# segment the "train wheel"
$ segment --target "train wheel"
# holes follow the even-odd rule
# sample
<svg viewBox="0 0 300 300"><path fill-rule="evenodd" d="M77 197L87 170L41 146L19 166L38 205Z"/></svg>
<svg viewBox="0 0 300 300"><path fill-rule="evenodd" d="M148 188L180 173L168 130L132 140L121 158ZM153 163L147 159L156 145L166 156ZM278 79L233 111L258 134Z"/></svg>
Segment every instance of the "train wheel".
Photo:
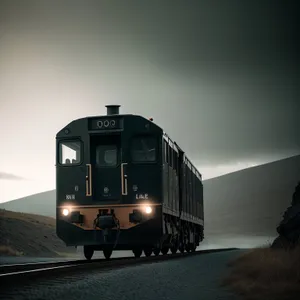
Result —
<svg viewBox="0 0 300 300"><path fill-rule="evenodd" d="M137 249L133 249L134 256L137 258L139 258L140 257L142 253L142 249L136 248Z"/></svg>
<svg viewBox="0 0 300 300"><path fill-rule="evenodd" d="M112 254L112 249L103 249L103 251L104 257L108 260L109 260Z"/></svg>
<svg viewBox="0 0 300 300"><path fill-rule="evenodd" d="M176 254L176 253L178 249L178 247L177 246L173 246L172 248L171 246L171 250L172 254Z"/></svg>
<svg viewBox="0 0 300 300"><path fill-rule="evenodd" d="M187 253L188 251L188 253L192 251L191 250L190 243L189 243L185 245L185 249Z"/></svg>
<svg viewBox="0 0 300 300"><path fill-rule="evenodd" d="M168 247L164 247L161 249L161 253L164 255L166 255L168 253L169 249Z"/></svg>
<svg viewBox="0 0 300 300"><path fill-rule="evenodd" d="M152 249L150 248L145 248L144 251L145 256L147 257L151 256L152 252Z"/></svg>
<svg viewBox="0 0 300 300"><path fill-rule="evenodd" d="M192 245L191 252L195 252L197 247L195 246L197 245Z"/></svg>
<svg viewBox="0 0 300 300"><path fill-rule="evenodd" d="M154 255L157 256L159 255L160 251L160 249L159 248L155 248L153 251Z"/></svg>
<svg viewBox="0 0 300 300"><path fill-rule="evenodd" d="M87 260L91 260L92 257L94 253L94 249L92 247L88 246L84 246L84 255Z"/></svg>
<svg viewBox="0 0 300 300"><path fill-rule="evenodd" d="M184 249L184 245L181 241L179 244L179 247L178 248L181 253L184 253L185 247Z"/></svg>

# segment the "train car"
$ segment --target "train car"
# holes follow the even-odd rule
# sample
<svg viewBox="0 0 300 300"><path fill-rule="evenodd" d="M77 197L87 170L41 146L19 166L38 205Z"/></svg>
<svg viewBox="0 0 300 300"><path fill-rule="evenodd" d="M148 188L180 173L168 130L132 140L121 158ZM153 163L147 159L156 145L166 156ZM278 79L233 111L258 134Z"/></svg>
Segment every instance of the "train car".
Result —
<svg viewBox="0 0 300 300"><path fill-rule="evenodd" d="M56 138L56 225L57 235L68 246L83 246L85 259L91 259L95 251L102 250L108 260L114 250L132 250L136 258L140 257L143 251L146 256L163 254L167 254L170 249L173 254L179 251L194 251L204 237L203 190L201 175L187 157L182 149L152 120L137 115L119 114L119 105L107 105L107 115L91 117L74 120L57 133Z"/></svg>

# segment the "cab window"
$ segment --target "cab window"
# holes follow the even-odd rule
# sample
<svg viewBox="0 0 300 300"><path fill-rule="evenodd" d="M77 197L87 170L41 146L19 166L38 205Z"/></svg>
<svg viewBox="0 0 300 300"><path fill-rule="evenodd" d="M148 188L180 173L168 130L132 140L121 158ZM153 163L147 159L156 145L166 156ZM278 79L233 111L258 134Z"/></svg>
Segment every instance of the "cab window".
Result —
<svg viewBox="0 0 300 300"><path fill-rule="evenodd" d="M156 151L157 146L157 142L156 138L152 137L143 136L139 137L134 137L131 144L131 157L133 162L152 162L156 161L156 157L157 149Z"/></svg>
<svg viewBox="0 0 300 300"><path fill-rule="evenodd" d="M81 142L79 141L61 141L59 144L59 163L63 165L73 165L80 164L81 162L81 153L82 149Z"/></svg>
<svg viewBox="0 0 300 300"><path fill-rule="evenodd" d="M100 145L96 147L96 163L98 166L105 167L113 167L117 165L117 147L114 145Z"/></svg>

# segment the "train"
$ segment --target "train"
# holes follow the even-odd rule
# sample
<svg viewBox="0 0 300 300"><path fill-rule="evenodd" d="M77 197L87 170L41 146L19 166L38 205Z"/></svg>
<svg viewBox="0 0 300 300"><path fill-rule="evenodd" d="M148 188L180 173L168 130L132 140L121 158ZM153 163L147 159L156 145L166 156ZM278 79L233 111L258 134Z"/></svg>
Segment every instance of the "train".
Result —
<svg viewBox="0 0 300 300"><path fill-rule="evenodd" d="M56 134L56 235L68 246L82 246L85 258L91 260L95 251L103 251L105 259L110 259L114 250L131 250L135 257L155 255L180 252L194 252L204 238L203 182L201 174L188 158L183 149L164 132L152 119L133 114L120 114L120 105L106 105L106 115L94 116L73 120Z"/></svg>

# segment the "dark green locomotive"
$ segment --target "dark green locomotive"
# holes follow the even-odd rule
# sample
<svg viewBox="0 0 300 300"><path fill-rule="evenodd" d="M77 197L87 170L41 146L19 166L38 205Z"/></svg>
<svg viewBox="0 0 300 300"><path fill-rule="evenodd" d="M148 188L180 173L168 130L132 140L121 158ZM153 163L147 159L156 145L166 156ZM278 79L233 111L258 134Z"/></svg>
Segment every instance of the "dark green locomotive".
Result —
<svg viewBox="0 0 300 300"><path fill-rule="evenodd" d="M188 159L182 149L165 134L162 129L150 120L134 115L119 115L119 105L109 105L106 116L89 117L75 120L57 133L56 140L57 156L56 173L57 235L69 246L84 246L84 252L87 259L91 258L95 250L103 250L105 257L109 258L113 250L132 250L137 258L143 251L147 257L153 252L157 256L160 251L165 255L170 248L172 253L188 251L194 251L203 239L204 220L203 215L203 188L201 175Z"/></svg>

